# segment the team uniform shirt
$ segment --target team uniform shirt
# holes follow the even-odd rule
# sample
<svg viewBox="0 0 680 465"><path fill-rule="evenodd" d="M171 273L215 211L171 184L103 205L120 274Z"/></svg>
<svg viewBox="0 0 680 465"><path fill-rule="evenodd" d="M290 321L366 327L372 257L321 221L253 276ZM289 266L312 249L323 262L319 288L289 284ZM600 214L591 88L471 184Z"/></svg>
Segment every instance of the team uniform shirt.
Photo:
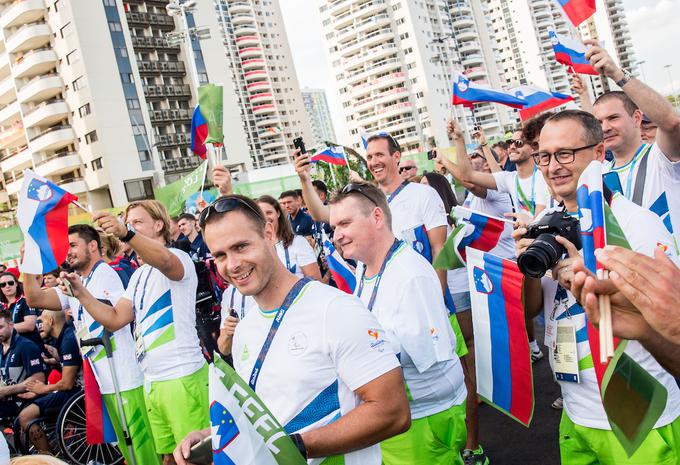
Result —
<svg viewBox="0 0 680 465"><path fill-rule="evenodd" d="M14 330L11 337L10 345L6 353L3 346L0 351L0 375L4 385L13 385L21 383L32 375L46 371L42 358L41 349L34 343L30 340L20 335ZM0 401L14 400L11 398L5 398Z"/></svg>
<svg viewBox="0 0 680 465"><path fill-rule="evenodd" d="M548 206L550 203L550 194L546 183L540 171L536 167L531 176L522 180L516 171L510 172L503 171L491 173L494 177L497 187L497 191L501 193L510 194L515 212L529 214L532 219L535 215L535 210L538 205Z"/></svg>
<svg viewBox="0 0 680 465"><path fill-rule="evenodd" d="M307 213L301 209L299 209L294 219L290 214L289 216L289 220L291 223L293 230L296 235L307 236L312 235L314 227L314 222L311 216Z"/></svg>
<svg viewBox="0 0 680 465"><path fill-rule="evenodd" d="M542 281L546 327L546 336L545 341L550 350L550 360L553 365L557 327L574 325L576 337L579 372L579 383L564 381L559 381L564 401L564 411L575 424L591 428L607 430L611 429L603 407L587 336L587 318L585 312L570 292L564 289L555 281L544 277ZM658 244L664 245L670 243L672 239L658 218L652 213L624 199L615 208L612 204L612 210L628 240L632 250L651 256ZM673 377L664 369L638 341L629 341L625 352L662 384L668 392L667 404L655 427L662 427L674 421L680 414L680 390ZM644 224L645 228L640 228L639 224Z"/></svg>
<svg viewBox="0 0 680 465"><path fill-rule="evenodd" d="M362 403L354 391L400 365L384 336L384 332L375 318L356 297L312 280L304 286L282 319L260 371L255 391L284 428L288 434L316 429L338 419ZM233 344L234 369L245 381L249 379L278 310L265 312L255 304L236 328ZM368 448L345 454L343 464L348 465L379 465L381 461L380 448L377 444ZM324 459L311 459L309 464L320 464Z"/></svg>
<svg viewBox="0 0 680 465"><path fill-rule="evenodd" d="M504 218L504 214L512 211L512 205L509 194L490 189L487 189L486 198L476 196L470 192L464 201L463 206L472 210L491 216L500 218ZM447 271L447 282L449 289L452 294L469 291L469 281L466 267L454 270ZM506 223L505 228L501 236L497 247L493 252L504 258L515 259L515 248L514 241L511 236L513 229L511 224Z"/></svg>
<svg viewBox="0 0 680 465"><path fill-rule="evenodd" d="M128 391L143 385L143 375L135 357L135 344L130 327L126 325L113 333L111 338L113 350L113 361L119 385L121 391ZM97 299L114 306L124 293L123 285L120 277L112 267L105 263L100 262L93 267L90 274L83 279L83 286ZM55 290L60 300L62 309L70 308L79 339L88 339L101 337L105 328L92 317L76 298L65 296L58 286ZM115 392L112 375L103 346L97 346L93 349L89 347L81 347L82 356L89 358L102 393L110 394Z"/></svg>
<svg viewBox="0 0 680 465"><path fill-rule="evenodd" d="M399 356L409 397L412 418L417 419L436 414L462 402L467 398L462 367L455 352L456 338L451 328L437 275L428 261L403 242L390 258L380 279L372 312L385 332L385 337ZM364 304L368 306L379 276L363 277L362 291L359 296L360 284L355 291ZM365 267L361 263L356 271L357 283L361 282Z"/></svg>
<svg viewBox="0 0 680 465"><path fill-rule="evenodd" d="M211 256L210 252L208 248L203 239L202 234L199 233L194 240L190 243L190 253L192 260L197 261L205 260Z"/></svg>
<svg viewBox="0 0 680 465"><path fill-rule="evenodd" d="M29 307L24 296L22 295L12 304L8 305L0 301L0 309L1 309L10 313L12 317L12 322L15 324L24 322L26 316L39 316L38 310ZM22 336L27 338L35 343L40 347L43 347L43 342L40 336L37 326L32 331L20 333Z"/></svg>
<svg viewBox="0 0 680 465"><path fill-rule="evenodd" d="M418 183L408 182L398 193L387 196L392 218L392 230L397 239L404 239L404 232L422 226L428 231L448 224L446 212L442 201L437 192L430 186Z"/></svg>
<svg viewBox="0 0 680 465"><path fill-rule="evenodd" d="M248 311L255 303L255 302L252 296L245 296L239 292L237 288L233 285L226 289L222 295L221 308L221 326L224 326L225 321L229 314L232 308L238 316L239 320L243 320Z"/></svg>
<svg viewBox="0 0 680 465"><path fill-rule="evenodd" d="M290 272L301 278L305 276L301 268L313 263L317 263L316 256L313 249L307 240L303 237L299 235L295 235L293 241L289 247L285 247L281 241L276 243L276 251L279 258Z"/></svg>
<svg viewBox="0 0 680 465"><path fill-rule="evenodd" d="M137 269L133 275L123 297L133 303L136 323L135 336L137 348L137 359L141 366L146 382L162 381L175 379L195 373L205 364L196 330L196 300L197 278L194 264L188 254L178 249L167 249L178 258L184 270L183 278L178 281L171 280L158 270L146 264Z"/></svg>
<svg viewBox="0 0 680 465"><path fill-rule="evenodd" d="M77 367L82 367L82 361L75 331L75 329L71 324L66 323L56 341L55 347L58 353L62 367L72 366Z"/></svg>
<svg viewBox="0 0 680 465"><path fill-rule="evenodd" d="M657 143L642 145L631 161L625 165L615 168L613 161L606 165L606 169L617 173L625 196L630 200L633 198L636 179L639 173L641 159L646 155L648 158L641 206L650 210L660 217L669 232L674 236L676 244L680 244L680 162L671 162L660 149Z"/></svg>

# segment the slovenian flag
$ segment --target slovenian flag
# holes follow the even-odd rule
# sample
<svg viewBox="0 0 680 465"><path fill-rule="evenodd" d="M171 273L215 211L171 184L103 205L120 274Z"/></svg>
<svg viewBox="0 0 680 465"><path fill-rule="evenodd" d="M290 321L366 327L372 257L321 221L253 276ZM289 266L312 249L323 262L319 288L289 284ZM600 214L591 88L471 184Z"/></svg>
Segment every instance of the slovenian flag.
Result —
<svg viewBox="0 0 680 465"><path fill-rule="evenodd" d="M332 277L337 286L337 288L349 294L353 294L356 287L356 277L352 268L344 259L336 249L329 239L325 239L323 244L328 267Z"/></svg>
<svg viewBox="0 0 680 465"><path fill-rule="evenodd" d="M571 96L555 92L547 91L534 86L519 86L510 90L516 97L524 99L528 105L519 111L520 119L524 121L529 119L534 116L545 111L558 107L574 100Z"/></svg>
<svg viewBox="0 0 680 465"><path fill-rule="evenodd" d="M534 407L533 384L529 344L526 331L522 295L523 276L515 262L468 247L468 273L473 322L477 384L477 393L485 401L528 427L532 419Z"/></svg>
<svg viewBox="0 0 680 465"><path fill-rule="evenodd" d="M43 274L58 268L65 259L69 248L68 233L68 204L77 201L77 197L62 189L55 184L27 169L24 173L24 181L19 195L17 213L18 222L24 237L25 250L24 259L21 265L21 272L33 274Z"/></svg>
<svg viewBox="0 0 680 465"><path fill-rule="evenodd" d="M433 265L436 269L455 269L465 267L467 260L465 248L469 247L486 252L493 251L498 244L502 234L508 222L502 219L489 216L464 207L456 206L453 214L460 223L449 236L443 247L441 252L435 259Z"/></svg>
<svg viewBox="0 0 680 465"><path fill-rule="evenodd" d="M208 125L207 121L200 110L200 105L197 105L193 113L191 128L191 137L190 148L194 154L199 156L202 159L206 159L207 148L206 147L205 142L208 135Z"/></svg>
<svg viewBox="0 0 680 465"><path fill-rule="evenodd" d="M586 52L586 48L584 44L567 36L558 34L553 31L549 31L549 35L555 56L556 61L570 67L574 72L582 74L599 75L599 74L585 57Z"/></svg>
<svg viewBox="0 0 680 465"><path fill-rule="evenodd" d="M596 4L595 0L556 0L557 3L562 9L574 26L576 27L589 18L596 12Z"/></svg>
<svg viewBox="0 0 680 465"><path fill-rule="evenodd" d="M116 442L117 438L109 415L103 400L96 377L89 358L85 357L83 360L83 374L86 428L86 435L87 443L91 445Z"/></svg>
<svg viewBox="0 0 680 465"><path fill-rule="evenodd" d="M472 107L474 103L481 102L493 102L516 108L522 108L527 104L524 100L504 91L500 91L476 84L460 73L454 70L453 75L453 88L452 103L455 105L460 105Z"/></svg>
<svg viewBox="0 0 680 465"><path fill-rule="evenodd" d="M323 161L330 164L343 166L347 166L348 164L343 147L339 146L334 146L332 147L328 147L314 154L310 159L311 163L315 163Z"/></svg>
<svg viewBox="0 0 680 465"><path fill-rule="evenodd" d="M402 239L412 246L413 249L425 258L432 264L433 256L432 249L427 235L427 231L424 225L420 225L402 232Z"/></svg>

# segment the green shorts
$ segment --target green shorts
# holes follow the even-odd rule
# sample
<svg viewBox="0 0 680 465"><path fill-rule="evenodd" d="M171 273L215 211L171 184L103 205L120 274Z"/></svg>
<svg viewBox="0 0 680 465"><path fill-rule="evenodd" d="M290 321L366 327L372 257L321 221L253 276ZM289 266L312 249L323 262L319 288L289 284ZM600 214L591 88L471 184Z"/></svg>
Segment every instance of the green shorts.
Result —
<svg viewBox="0 0 680 465"><path fill-rule="evenodd" d="M468 349L463 335L455 314L449 316L450 323L453 331L456 337L456 346L455 351L459 358L464 356L468 354Z"/></svg>
<svg viewBox="0 0 680 465"><path fill-rule="evenodd" d="M210 426L208 396L208 365L206 364L193 374L176 379L151 383L150 389L144 391L148 417L150 422L156 451L159 454L171 454L179 442L191 431L204 429Z"/></svg>
<svg viewBox="0 0 680 465"><path fill-rule="evenodd" d="M465 446L467 433L465 420L466 412L465 401L442 412L412 421L411 426L406 432L381 442L383 465L462 465L463 463L460 452Z"/></svg>
<svg viewBox="0 0 680 465"><path fill-rule="evenodd" d="M612 431L590 428L574 424L563 411L559 429L561 462L565 464L574 465L674 465L680 463L680 417L670 424L652 430L634 454L629 458L615 436Z"/></svg>
<svg viewBox="0 0 680 465"><path fill-rule="evenodd" d="M123 408L132 443L133 451L137 464L161 465L162 460L155 450L151 429L145 406L143 390L141 386L132 390L121 392ZM118 409L115 394L104 394L102 397L108 412L118 440L118 445L125 458L126 463L131 463L123 433L122 424L118 414Z"/></svg>

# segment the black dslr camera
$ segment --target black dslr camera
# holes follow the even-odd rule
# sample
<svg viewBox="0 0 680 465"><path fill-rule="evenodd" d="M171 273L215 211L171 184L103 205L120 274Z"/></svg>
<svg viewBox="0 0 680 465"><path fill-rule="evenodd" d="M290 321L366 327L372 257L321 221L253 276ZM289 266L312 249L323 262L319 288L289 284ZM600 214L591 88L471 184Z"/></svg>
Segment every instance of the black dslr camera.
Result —
<svg viewBox="0 0 680 465"><path fill-rule="evenodd" d="M566 250L560 243L556 241L555 236L560 235L575 245L578 250L582 248L581 241L579 220L569 215L565 210L545 214L538 222L530 224L524 237L536 240L522 253L517 257L518 269L526 276L534 278L542 278L548 270L555 266Z"/></svg>

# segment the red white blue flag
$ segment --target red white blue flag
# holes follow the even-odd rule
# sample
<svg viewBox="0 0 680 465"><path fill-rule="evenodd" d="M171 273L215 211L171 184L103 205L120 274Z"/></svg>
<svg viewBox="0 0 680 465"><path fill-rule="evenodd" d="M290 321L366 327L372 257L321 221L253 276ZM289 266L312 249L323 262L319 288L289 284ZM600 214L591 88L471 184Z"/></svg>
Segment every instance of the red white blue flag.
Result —
<svg viewBox="0 0 680 465"><path fill-rule="evenodd" d="M24 170L24 181L20 192L17 213L18 222L24 237L25 245L24 259L20 269L24 272L34 274L44 274L57 268L65 259L69 248L68 233L68 205L78 198L48 180L39 176L30 170Z"/></svg>
<svg viewBox="0 0 680 465"><path fill-rule="evenodd" d="M460 72L453 71L453 81L452 104L472 107L474 103L483 102L493 102L516 108L522 108L527 104L524 100L517 97L510 93L496 90L472 82Z"/></svg>
<svg viewBox="0 0 680 465"><path fill-rule="evenodd" d="M90 359L86 357L83 360L83 372L86 430L86 435L87 443L92 445L117 442L117 440L111 420L103 400L96 377L93 370Z"/></svg>
<svg viewBox="0 0 680 465"><path fill-rule="evenodd" d="M518 86L510 90L514 95L525 100L528 105L519 111L521 121L527 120L540 113L560 106L574 100L572 96L544 90L534 86Z"/></svg>
<svg viewBox="0 0 680 465"><path fill-rule="evenodd" d="M577 26L592 16L596 11L596 0L556 0L557 3L562 9L574 26Z"/></svg>
<svg viewBox="0 0 680 465"><path fill-rule="evenodd" d="M202 159L206 159L207 148L205 142L209 132L208 122L201 112L198 104L193 113L191 127L191 137L190 148L194 154L199 156Z"/></svg>
<svg viewBox="0 0 680 465"><path fill-rule="evenodd" d="M402 232L402 238L411 245L413 249L425 258L432 264L433 256L432 249L430 244L426 229L424 225L420 225Z"/></svg>
<svg viewBox="0 0 680 465"><path fill-rule="evenodd" d="M605 230L603 183L602 177L603 167L601 162L593 160L579 177L577 188L577 199L584 261L587 268L593 273L598 269L603 269L602 264L597 261L595 255L595 250L603 248L606 244L606 228Z"/></svg>
<svg viewBox="0 0 680 465"><path fill-rule="evenodd" d="M347 159L345 155L344 148L339 146L335 146L331 147L328 147L314 154L310 159L311 163L316 163L322 161L330 164L344 166L348 165Z"/></svg>
<svg viewBox="0 0 680 465"><path fill-rule="evenodd" d="M549 31L549 35L555 56L556 61L571 68L576 73L582 74L599 75L599 74L585 57L586 51L586 46L579 41L575 40L568 36L558 34L553 31Z"/></svg>
<svg viewBox="0 0 680 465"><path fill-rule="evenodd" d="M349 294L353 294L356 287L356 279L354 271L335 248L327 238L324 242L324 246L327 263L330 272L333 279L336 284L337 288Z"/></svg>
<svg viewBox="0 0 680 465"><path fill-rule="evenodd" d="M474 249L468 247L467 251L473 323L477 384L477 392L482 399L528 427L532 419L534 406L533 383L529 344L525 324L524 311L521 298L522 294L523 275L518 268L516 262Z"/></svg>

